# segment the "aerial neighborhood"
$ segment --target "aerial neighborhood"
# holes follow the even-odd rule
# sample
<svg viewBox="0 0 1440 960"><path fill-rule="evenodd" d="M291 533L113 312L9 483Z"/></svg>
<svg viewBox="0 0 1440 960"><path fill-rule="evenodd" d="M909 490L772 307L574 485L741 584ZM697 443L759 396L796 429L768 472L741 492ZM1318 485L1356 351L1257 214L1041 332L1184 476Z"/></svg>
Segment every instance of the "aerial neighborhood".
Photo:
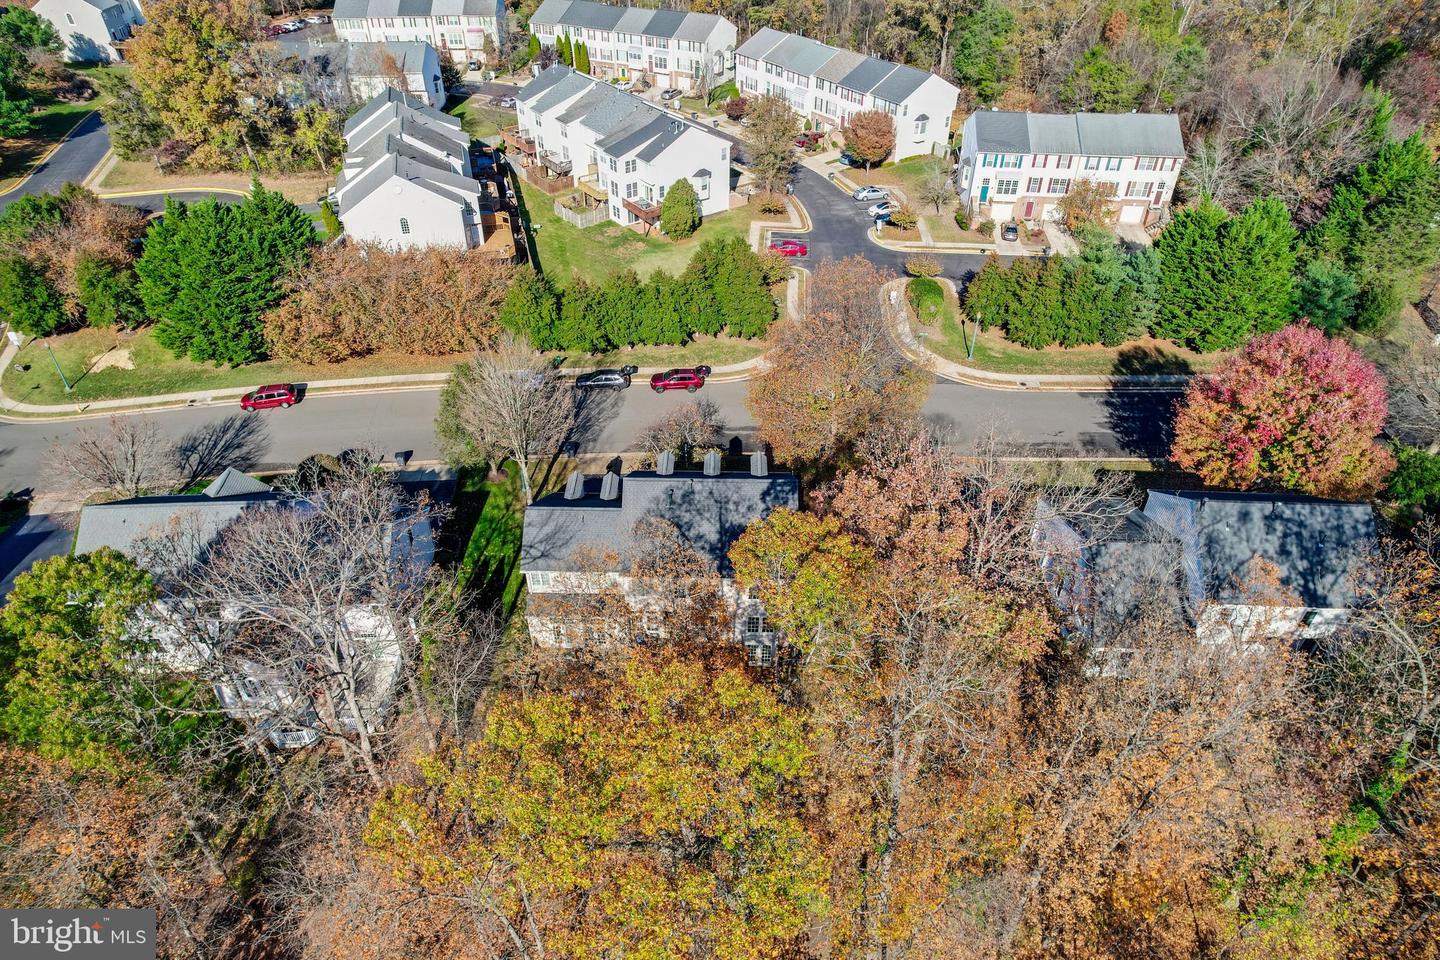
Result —
<svg viewBox="0 0 1440 960"><path fill-rule="evenodd" d="M580 0L0 0L0 905L0 958L59 954L213 960L908 960L1435 959L1440 923L1440 28L1426 4L1029 3L627 4Z"/></svg>

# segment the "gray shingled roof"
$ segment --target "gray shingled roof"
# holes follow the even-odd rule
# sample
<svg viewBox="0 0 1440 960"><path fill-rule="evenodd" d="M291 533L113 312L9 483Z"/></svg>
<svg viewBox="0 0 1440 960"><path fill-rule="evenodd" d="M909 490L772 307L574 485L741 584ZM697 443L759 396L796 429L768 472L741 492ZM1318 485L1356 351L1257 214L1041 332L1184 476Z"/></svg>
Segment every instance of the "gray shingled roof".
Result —
<svg viewBox="0 0 1440 960"><path fill-rule="evenodd" d="M595 84L556 118L559 123L568 124L583 118L602 104L618 96L624 95L609 84Z"/></svg>
<svg viewBox="0 0 1440 960"><path fill-rule="evenodd" d="M718 15L633 7L620 7L591 0L544 0L529 20L530 25L550 24L697 41L707 38L721 19Z"/></svg>
<svg viewBox="0 0 1440 960"><path fill-rule="evenodd" d="M1074 154L1096 156L1185 156L1178 118L1169 114L1120 114L1086 113L1070 115L983 111L976 114L975 149L981 152L1001 152L1047 154Z"/></svg>
<svg viewBox="0 0 1440 960"><path fill-rule="evenodd" d="M528 105L532 99L542 94L571 74L571 69L562 64L556 63L542 71L517 91L516 99Z"/></svg>
<svg viewBox="0 0 1440 960"><path fill-rule="evenodd" d="M479 192L478 182L466 177L395 152L389 152L385 158L356 179L347 183L339 195L342 208L336 212L342 217L391 180L398 177L435 194L460 203Z"/></svg>
<svg viewBox="0 0 1440 960"><path fill-rule="evenodd" d="M1143 509L1146 515L1173 533L1183 545L1192 598L1206 597L1224 602L1243 600L1248 580L1255 574L1253 562L1257 557L1274 565L1283 588L1297 596L1304 607L1345 608L1355 604L1356 590L1352 579L1358 563L1376 546L1375 514L1369 504L1332 501L1282 494L1152 490Z"/></svg>
<svg viewBox="0 0 1440 960"><path fill-rule="evenodd" d="M348 119L342 131L347 138L357 129L362 126L378 113L387 110L396 115L407 109L424 122L456 132L462 131L460 120L428 106L418 99L391 87L386 87Z"/></svg>
<svg viewBox="0 0 1440 960"><path fill-rule="evenodd" d="M538 112L544 112L589 88L593 82L587 77L572 71L558 82L550 85L540 96L526 102L527 106Z"/></svg>
<svg viewBox="0 0 1440 960"><path fill-rule="evenodd" d="M933 75L905 65L896 65L894 69L870 91L876 97L898 105L922 86Z"/></svg>
<svg viewBox="0 0 1440 960"><path fill-rule="evenodd" d="M744 56L759 60L765 59L765 55L777 46L789 35L768 27L763 27L742 43L736 50L737 56Z"/></svg>
<svg viewBox="0 0 1440 960"><path fill-rule="evenodd" d="M812 39L792 34L786 34L782 40L763 58L797 74L804 76L812 75L835 55L836 49Z"/></svg>
<svg viewBox="0 0 1440 960"><path fill-rule="evenodd" d="M526 509L521 554L522 571L574 571L576 551L620 551L622 568L626 567L635 523L652 516L671 521L694 549L714 562L721 575L730 575L729 548L750 523L760 520L779 507L798 508L798 483L793 475L780 473L760 478L741 473L725 473L712 477L692 472L678 472L670 476L638 471L622 478L619 497L608 502L599 498L600 478L587 478L584 498L571 501L556 493L539 500Z"/></svg>
<svg viewBox="0 0 1440 960"><path fill-rule="evenodd" d="M868 93L897 68L894 64L872 57L866 57L852 68L845 76L835 82L842 86L861 93Z"/></svg>
<svg viewBox="0 0 1440 960"><path fill-rule="evenodd" d="M353 77L378 76L385 74L385 55L392 57L401 71L405 73L419 73L424 69L427 53L434 48L424 41L380 41L376 42L350 42L345 44L347 67Z"/></svg>
<svg viewBox="0 0 1440 960"><path fill-rule="evenodd" d="M368 144L378 141L383 143L389 136L398 136L410 141L424 144L441 153L462 159L469 141L462 143L459 138L448 136L402 111L395 116L372 124L362 137L347 138L347 153L363 151Z"/></svg>
<svg viewBox="0 0 1440 960"><path fill-rule="evenodd" d="M82 508L74 549L78 556L107 546L134 558L143 540L153 535L182 530L194 543L197 552L209 546L224 528L249 509L280 502L280 495L261 483L262 490L223 496L211 496L209 490L226 478L222 476L205 493L195 494L136 498L108 503L88 505ZM239 487L238 481L228 480L227 484Z"/></svg>
<svg viewBox="0 0 1440 960"><path fill-rule="evenodd" d="M816 72L816 76L829 82L838 83L859 66L870 59L864 55L853 51L845 50L837 50L834 56L821 68Z"/></svg>
<svg viewBox="0 0 1440 960"><path fill-rule="evenodd" d="M332 17L345 19L447 16L461 15L476 16L494 16L496 11L495 0L336 0Z"/></svg>
<svg viewBox="0 0 1440 960"><path fill-rule="evenodd" d="M273 490L271 486L232 467L228 467L205 488L202 495L211 499L223 499L229 497L267 493Z"/></svg>

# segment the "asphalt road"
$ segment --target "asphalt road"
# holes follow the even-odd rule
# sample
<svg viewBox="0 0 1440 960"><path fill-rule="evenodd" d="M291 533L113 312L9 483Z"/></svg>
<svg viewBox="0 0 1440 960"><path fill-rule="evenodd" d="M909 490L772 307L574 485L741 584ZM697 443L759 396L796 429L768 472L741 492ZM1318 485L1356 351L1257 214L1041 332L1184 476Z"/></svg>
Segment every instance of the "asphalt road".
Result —
<svg viewBox="0 0 1440 960"><path fill-rule="evenodd" d="M108 132L98 112L92 112L48 159L35 170L27 181L0 197L0 211L24 195L58 192L65 182L82 182L111 148Z"/></svg>

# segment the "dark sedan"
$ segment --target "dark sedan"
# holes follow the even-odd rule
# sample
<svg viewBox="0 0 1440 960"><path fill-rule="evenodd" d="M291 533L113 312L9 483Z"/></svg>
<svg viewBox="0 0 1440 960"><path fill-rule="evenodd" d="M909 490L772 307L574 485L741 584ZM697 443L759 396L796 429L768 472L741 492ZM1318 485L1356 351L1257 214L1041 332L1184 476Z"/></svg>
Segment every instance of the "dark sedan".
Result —
<svg viewBox="0 0 1440 960"><path fill-rule="evenodd" d="M615 389L625 389L631 385L632 376L638 370L633 365L617 369L599 369L577 376L575 382L576 388Z"/></svg>

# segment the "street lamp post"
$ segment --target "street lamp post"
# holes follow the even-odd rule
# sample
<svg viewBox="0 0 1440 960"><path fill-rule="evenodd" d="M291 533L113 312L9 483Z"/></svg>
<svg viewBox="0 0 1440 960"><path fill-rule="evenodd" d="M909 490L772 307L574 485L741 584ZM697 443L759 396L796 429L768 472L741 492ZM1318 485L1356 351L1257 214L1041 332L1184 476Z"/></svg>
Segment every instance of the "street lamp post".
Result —
<svg viewBox="0 0 1440 960"><path fill-rule="evenodd" d="M64 374L62 369L47 340L46 345L47 352L64 386L64 390L67 394L71 392L73 388Z"/></svg>
<svg viewBox="0 0 1440 960"><path fill-rule="evenodd" d="M973 360L974 350L979 328L979 316L973 317L974 323L974 329L971 335L967 339L966 345L967 353L967 360Z"/></svg>

